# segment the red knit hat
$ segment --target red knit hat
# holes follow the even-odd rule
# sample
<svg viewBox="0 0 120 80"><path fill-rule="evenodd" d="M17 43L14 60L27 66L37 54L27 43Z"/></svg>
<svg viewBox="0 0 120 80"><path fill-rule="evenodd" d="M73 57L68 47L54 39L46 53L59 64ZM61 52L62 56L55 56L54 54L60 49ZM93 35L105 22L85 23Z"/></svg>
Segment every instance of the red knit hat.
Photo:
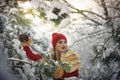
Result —
<svg viewBox="0 0 120 80"><path fill-rule="evenodd" d="M58 33L53 33L52 36L52 45L54 49L58 40L59 41L61 39L65 39L67 42L67 37L66 39L65 35Z"/></svg>

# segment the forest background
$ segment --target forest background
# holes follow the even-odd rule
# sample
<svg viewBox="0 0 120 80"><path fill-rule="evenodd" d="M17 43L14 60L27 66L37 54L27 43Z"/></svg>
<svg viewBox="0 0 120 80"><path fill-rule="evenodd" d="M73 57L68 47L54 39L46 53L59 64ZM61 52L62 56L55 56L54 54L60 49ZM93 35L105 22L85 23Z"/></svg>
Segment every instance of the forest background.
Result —
<svg viewBox="0 0 120 80"><path fill-rule="evenodd" d="M0 50L1 52L0 57L1 61L0 68L1 70L7 68L9 72L11 74L16 76L18 80L44 80L52 79L39 72L36 71L40 68L38 67L34 67L35 63L27 59L24 51L23 50L19 40L18 39L18 31L20 34L24 33L32 37L33 41L31 45L32 50L37 53L46 55L47 51L52 47L51 44L51 36L53 32L57 32L62 33L66 35L68 39L68 45L80 55L81 67L79 71L79 79L82 80L120 80L120 63L119 65L120 59L120 30L119 32L120 26L120 1L118 0L63 0L1 0L0 3ZM45 67L41 67L41 71L45 69ZM7 66L6 64L4 65L7 61Z"/></svg>

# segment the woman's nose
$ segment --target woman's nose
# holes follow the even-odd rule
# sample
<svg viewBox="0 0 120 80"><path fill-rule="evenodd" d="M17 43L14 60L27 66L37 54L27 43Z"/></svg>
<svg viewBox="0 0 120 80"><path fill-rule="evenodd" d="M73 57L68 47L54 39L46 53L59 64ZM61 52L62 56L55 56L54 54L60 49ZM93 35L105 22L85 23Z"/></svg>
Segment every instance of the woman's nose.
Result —
<svg viewBox="0 0 120 80"><path fill-rule="evenodd" d="M61 44L64 46L67 44L65 43Z"/></svg>

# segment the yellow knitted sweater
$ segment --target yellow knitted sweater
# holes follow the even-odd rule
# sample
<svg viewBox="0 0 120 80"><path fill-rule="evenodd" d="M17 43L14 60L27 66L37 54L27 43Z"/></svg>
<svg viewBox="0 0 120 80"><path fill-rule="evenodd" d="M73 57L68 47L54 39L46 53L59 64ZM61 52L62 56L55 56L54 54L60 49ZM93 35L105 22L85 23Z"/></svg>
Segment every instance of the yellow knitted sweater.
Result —
<svg viewBox="0 0 120 80"><path fill-rule="evenodd" d="M68 72L72 72L75 71L75 70L80 68L80 58L78 54L73 51L69 49L67 52L63 53L61 53L60 61L61 60L63 62L68 62L71 66L71 70Z"/></svg>

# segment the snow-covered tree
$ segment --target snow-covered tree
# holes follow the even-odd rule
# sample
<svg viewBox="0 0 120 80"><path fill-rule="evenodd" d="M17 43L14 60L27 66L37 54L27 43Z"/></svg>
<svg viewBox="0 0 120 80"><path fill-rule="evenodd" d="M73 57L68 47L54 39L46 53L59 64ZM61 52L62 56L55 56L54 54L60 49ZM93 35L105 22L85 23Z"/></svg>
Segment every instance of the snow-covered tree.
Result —
<svg viewBox="0 0 120 80"><path fill-rule="evenodd" d="M18 78L18 80L44 80L44 79L48 80L48 77L47 77L40 71L38 66L34 66L38 63L35 63L27 59L25 53L22 48L20 41L18 39L18 33L21 34L25 33L26 34L33 38L33 42L31 46L34 51L38 53L42 53L48 60L50 58L49 55L43 54L48 52L48 48L52 47L50 45L50 35L53 31L57 32L56 31L65 33L70 41L69 43L70 47L74 49L80 54L81 58L81 63L83 67L80 70L80 78L86 80L118 80L120 79L119 75L120 71L119 67L120 67L119 63L120 59L119 47L120 43L119 38L119 15L120 9L119 11L120 6L118 0L92 0L90 4L93 6L85 9L81 9L77 8L73 5L71 1L67 0L1 0L0 3L0 40L2 41L2 45L4 45L6 57L8 58L8 66L12 69L11 73L15 74ZM42 28L39 29L41 29L39 33L36 38L36 33L33 29L34 25L35 26L38 26L43 27L45 24L44 28L48 27L52 29L45 29L49 31L45 31L42 34ZM43 65L41 70L45 70L45 66L47 66L43 63L40 63ZM52 24L52 28L48 25L46 24ZM46 69L52 70L48 67ZM74 17L70 16L74 14ZM84 3L87 4L88 1ZM92 63L89 62L91 61Z"/></svg>

